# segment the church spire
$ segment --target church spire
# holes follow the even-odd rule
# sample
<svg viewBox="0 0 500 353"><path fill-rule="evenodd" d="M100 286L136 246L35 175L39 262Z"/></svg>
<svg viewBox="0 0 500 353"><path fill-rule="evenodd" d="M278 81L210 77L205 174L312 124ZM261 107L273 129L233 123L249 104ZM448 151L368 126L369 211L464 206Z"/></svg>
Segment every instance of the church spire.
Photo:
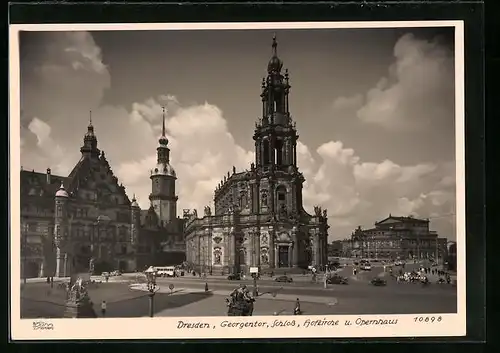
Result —
<svg viewBox="0 0 500 353"><path fill-rule="evenodd" d="M273 38L272 47L273 57L277 57L277 48L276 33L273 34Z"/></svg>
<svg viewBox="0 0 500 353"><path fill-rule="evenodd" d="M164 107L162 107L163 114L162 119L162 134L159 140L160 145L163 146L167 146L169 141L168 140L166 136L165 122L166 116L166 108Z"/></svg>
<svg viewBox="0 0 500 353"><path fill-rule="evenodd" d="M165 107L163 107L163 112L162 127L162 136L165 136Z"/></svg>

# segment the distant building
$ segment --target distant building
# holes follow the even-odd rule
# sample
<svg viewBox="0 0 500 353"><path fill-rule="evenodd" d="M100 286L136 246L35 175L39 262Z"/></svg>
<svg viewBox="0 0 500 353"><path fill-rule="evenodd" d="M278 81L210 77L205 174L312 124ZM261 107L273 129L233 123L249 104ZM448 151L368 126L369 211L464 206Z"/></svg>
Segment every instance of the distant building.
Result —
<svg viewBox="0 0 500 353"><path fill-rule="evenodd" d="M426 219L418 219L411 216L407 217L397 217L390 215L385 219L375 223L375 227L370 229L362 229L359 227L352 233L351 238L343 241L345 250L350 252L350 256L364 258L390 258L394 259L398 258L403 259L418 258L423 259L427 258L432 259L445 259L447 252L447 238L440 238L436 232L429 229L430 220Z"/></svg>
<svg viewBox="0 0 500 353"><path fill-rule="evenodd" d="M343 253L343 248L344 244L343 241L339 240L336 240L328 244L328 257L339 257L344 256Z"/></svg>
<svg viewBox="0 0 500 353"><path fill-rule="evenodd" d="M97 140L91 120L81 148L81 158L68 176L53 175L50 169L43 173L21 170L21 245L22 275L28 277L51 276L63 277L76 272L99 272L114 270L128 271L141 270L148 265L181 263L185 258L185 244L183 240L183 219L176 216L175 173L169 162L169 150L164 128L159 142L157 164L151 172L152 191L150 195L151 208L142 211L135 199L129 200L124 187L113 173L104 153L97 148Z"/></svg>
<svg viewBox="0 0 500 353"><path fill-rule="evenodd" d="M251 266L259 267L263 270L278 269L289 272L294 269L306 268L310 265L319 266L327 264L327 248L328 228L326 211L317 206L314 215L309 214L303 209L302 190L305 180L297 165L297 146L298 134L289 111L289 92L290 88L288 72L281 73L283 64L277 55L277 42L273 38L273 54L268 65L268 74L262 83L262 117L256 124L253 137L255 144L255 163L251 163L250 170L228 173L216 188L214 198L215 213L207 206L202 217L198 217L197 211L185 210L185 216L187 220L185 231L187 251L187 261L200 271L247 272Z"/></svg>
<svg viewBox="0 0 500 353"><path fill-rule="evenodd" d="M456 242L452 241L449 241L447 245L448 251L448 255L446 259L447 265L447 269L451 271L456 271L457 269L457 246Z"/></svg>

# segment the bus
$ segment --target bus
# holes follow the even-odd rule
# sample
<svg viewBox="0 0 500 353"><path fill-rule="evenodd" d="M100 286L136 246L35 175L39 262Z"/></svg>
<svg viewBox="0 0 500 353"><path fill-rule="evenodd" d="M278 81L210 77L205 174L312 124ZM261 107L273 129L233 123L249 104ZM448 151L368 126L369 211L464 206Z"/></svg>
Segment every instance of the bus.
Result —
<svg viewBox="0 0 500 353"><path fill-rule="evenodd" d="M165 277L174 277L175 275L175 266L167 266L163 267L156 267L156 272L158 276Z"/></svg>

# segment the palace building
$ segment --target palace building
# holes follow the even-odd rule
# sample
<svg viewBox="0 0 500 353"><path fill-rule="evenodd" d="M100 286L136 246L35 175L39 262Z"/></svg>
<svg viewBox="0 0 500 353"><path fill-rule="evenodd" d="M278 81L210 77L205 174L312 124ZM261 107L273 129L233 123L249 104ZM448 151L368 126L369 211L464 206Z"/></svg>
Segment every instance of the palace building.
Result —
<svg viewBox="0 0 500 353"><path fill-rule="evenodd" d="M68 176L53 175L49 168L45 173L21 170L21 246L22 276L27 277L52 276L61 277L74 273L91 272L98 273L115 270L126 271L142 270L149 265L162 265L179 264L185 260L185 245L183 237L184 220L176 215L177 198L175 194L176 174L170 163L170 152L165 134L165 112L163 118L163 131L157 150L157 165L149 172L152 185L149 210L141 210L135 198L129 199L124 187L113 173L104 152L99 150L91 119L81 147L81 158Z"/></svg>
<svg viewBox="0 0 500 353"><path fill-rule="evenodd" d="M360 227L353 231L350 238L343 241L343 256L366 258L397 259L433 259L442 261L447 255L447 239L439 237L438 233L429 229L429 219L418 219L412 216L404 217L390 216L375 223L375 228L363 229Z"/></svg>
<svg viewBox="0 0 500 353"><path fill-rule="evenodd" d="M237 172L235 168L227 174L216 188L214 195L214 212L207 206L202 217L198 217L197 210L184 210L187 261L200 271L222 273L249 272L249 267L258 267L262 270L274 271L281 269L288 271L327 264L327 241L328 235L327 212L316 205L314 215L309 214L303 209L302 190L305 179L298 167L296 145L299 136L289 110L289 95L290 89L288 69L282 72L283 62L277 57L277 42L274 36L272 47L272 56L268 64L267 77L262 80L262 117L257 121L253 137L255 144L255 161L248 170Z"/></svg>

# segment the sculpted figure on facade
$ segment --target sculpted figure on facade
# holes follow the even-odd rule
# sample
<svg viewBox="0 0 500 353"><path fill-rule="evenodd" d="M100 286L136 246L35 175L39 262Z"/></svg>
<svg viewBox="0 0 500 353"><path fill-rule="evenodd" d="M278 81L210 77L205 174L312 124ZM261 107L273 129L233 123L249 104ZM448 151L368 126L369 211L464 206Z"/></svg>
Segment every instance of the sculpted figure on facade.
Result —
<svg viewBox="0 0 500 353"><path fill-rule="evenodd" d="M261 194L261 204L263 207L267 207L268 203L268 198L267 191L263 191Z"/></svg>
<svg viewBox="0 0 500 353"><path fill-rule="evenodd" d="M210 217L211 215L211 208L209 206L205 206L204 211L204 215Z"/></svg>
<svg viewBox="0 0 500 353"><path fill-rule="evenodd" d="M222 253L220 248L215 248L213 253L214 255L214 265L220 265L221 263L221 253Z"/></svg>
<svg viewBox="0 0 500 353"><path fill-rule="evenodd" d="M269 262L269 257L267 252L267 248L262 248L261 251L261 264L263 265L267 265Z"/></svg>

